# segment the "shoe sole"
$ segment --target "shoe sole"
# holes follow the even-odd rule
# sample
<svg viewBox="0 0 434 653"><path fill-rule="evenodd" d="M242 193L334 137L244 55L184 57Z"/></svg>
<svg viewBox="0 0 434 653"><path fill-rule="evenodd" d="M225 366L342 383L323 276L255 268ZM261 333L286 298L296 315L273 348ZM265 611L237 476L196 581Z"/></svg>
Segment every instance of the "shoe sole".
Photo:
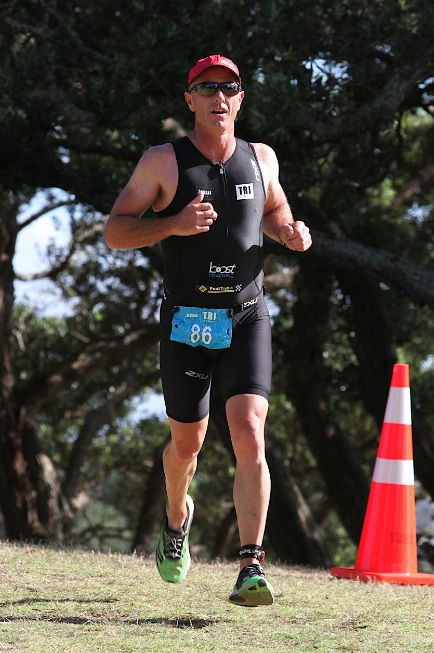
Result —
<svg viewBox="0 0 434 653"><path fill-rule="evenodd" d="M190 528L192 523L194 512L194 503L192 499L188 494L186 502L188 509L188 516L189 518L187 523L186 534L189 535Z"/></svg>
<svg viewBox="0 0 434 653"><path fill-rule="evenodd" d="M274 601L274 594L272 586L264 579L258 579L260 580L245 583L237 592L232 594L229 598L229 601L234 604L244 607L255 607L272 605Z"/></svg>

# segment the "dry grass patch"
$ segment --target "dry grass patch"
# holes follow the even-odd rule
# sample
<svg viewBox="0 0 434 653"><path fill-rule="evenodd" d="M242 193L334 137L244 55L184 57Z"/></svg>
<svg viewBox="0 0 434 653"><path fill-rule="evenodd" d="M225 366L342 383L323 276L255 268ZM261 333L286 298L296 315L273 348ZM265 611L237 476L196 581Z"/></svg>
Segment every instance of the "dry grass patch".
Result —
<svg viewBox="0 0 434 653"><path fill-rule="evenodd" d="M301 653L325 652L368 653L434 653L434 635L432 627L434 588L402 586L338 580L331 577L328 572L267 564L268 574L276 589L276 602L272 607L248 609L230 605L227 599L237 575L236 564L194 562L186 580L178 585L165 584L156 572L153 561L135 556L98 554L76 550L62 550L2 544L0 548L0 577L2 589L0 600L0 652L27 653L158 653L167 651L181 653L220 653L294 650Z"/></svg>

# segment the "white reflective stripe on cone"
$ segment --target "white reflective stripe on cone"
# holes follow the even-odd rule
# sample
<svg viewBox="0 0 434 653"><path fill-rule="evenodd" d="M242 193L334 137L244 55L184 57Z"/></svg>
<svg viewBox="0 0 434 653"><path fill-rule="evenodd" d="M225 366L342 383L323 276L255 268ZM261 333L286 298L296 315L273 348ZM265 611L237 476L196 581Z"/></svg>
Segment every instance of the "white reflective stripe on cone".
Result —
<svg viewBox="0 0 434 653"><path fill-rule="evenodd" d="M390 389L385 413L384 422L395 424L411 425L411 407L410 388L406 387L391 387Z"/></svg>
<svg viewBox="0 0 434 653"><path fill-rule="evenodd" d="M386 483L400 485L414 485L414 473L413 460L394 460L381 458L377 458L374 470L373 481L380 483Z"/></svg>

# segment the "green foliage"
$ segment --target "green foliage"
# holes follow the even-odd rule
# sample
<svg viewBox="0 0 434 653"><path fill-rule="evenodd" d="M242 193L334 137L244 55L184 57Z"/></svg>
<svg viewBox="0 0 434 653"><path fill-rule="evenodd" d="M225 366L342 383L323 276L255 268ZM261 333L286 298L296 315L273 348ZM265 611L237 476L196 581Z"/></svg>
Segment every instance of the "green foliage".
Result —
<svg viewBox="0 0 434 653"><path fill-rule="evenodd" d="M177 130L190 130L193 121L183 99L188 69L197 58L212 52L227 54L239 62L246 95L236 133L247 140L268 142L278 153L281 180L296 216L318 231L367 248L366 260L349 271L333 259L319 262L316 276L307 276L304 258L275 253L267 257L267 274L294 271L292 286L270 292L274 313L274 386L267 429L280 446L335 558L348 560L353 550L338 520L302 426L301 409L290 390L300 359L307 360L313 387L321 386L323 398L369 478L374 458L385 383L374 405L364 375L375 381L378 368L386 378L393 359L410 363L414 404L426 432L432 432L432 307L419 305L400 285L384 281L370 258L382 249L428 270L434 270L433 153L433 51L434 5L423 0L348 0L331 5L327 0L219 0L192 2L135 0L121 7L111 2L25 0L0 7L0 85L0 183L2 206L0 225L14 240L19 210L39 188L54 202L52 188L64 189L74 203L59 218L71 234L71 250L51 244L47 252L48 274L64 309L59 317L46 316L26 305L16 305L4 343L10 343L17 397L36 397L30 405L38 435L62 482L88 415L110 404L110 416L94 433L81 466L77 495L89 502L75 522L87 545L127 550L136 523L154 450L167 436L167 424L130 415L132 398L158 386L155 374L158 363L157 340L74 376L78 363L99 347L112 353L121 341L157 326L163 261L158 246L141 251L108 251L103 241L103 219L145 148L174 138ZM211 535L230 509L233 461L214 431L207 438L192 490L198 507L194 546L209 556ZM321 298L317 319L303 326L313 346L288 356L297 325L296 306L309 300L323 278L331 278L329 295ZM42 381L63 378L54 394ZM125 387L125 396L114 403L115 390Z"/></svg>

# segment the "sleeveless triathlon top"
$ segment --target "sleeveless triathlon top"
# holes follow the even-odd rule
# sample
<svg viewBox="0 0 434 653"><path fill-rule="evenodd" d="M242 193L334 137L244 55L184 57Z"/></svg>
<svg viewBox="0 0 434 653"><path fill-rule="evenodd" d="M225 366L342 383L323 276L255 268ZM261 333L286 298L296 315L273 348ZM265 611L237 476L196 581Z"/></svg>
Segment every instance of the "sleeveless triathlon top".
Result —
<svg viewBox="0 0 434 653"><path fill-rule="evenodd" d="M187 237L173 236L161 241L164 259L164 283L169 297L177 304L211 308L226 308L252 300L263 289L263 240L262 221L265 198L265 189L259 164L253 146L240 139L236 138L236 148L231 158L225 164L212 164L193 144L187 136L172 142L176 156L179 175L177 191L169 206L156 214L162 218L175 215L196 197L201 189L204 193L204 201L212 203L218 217L208 232Z"/></svg>

